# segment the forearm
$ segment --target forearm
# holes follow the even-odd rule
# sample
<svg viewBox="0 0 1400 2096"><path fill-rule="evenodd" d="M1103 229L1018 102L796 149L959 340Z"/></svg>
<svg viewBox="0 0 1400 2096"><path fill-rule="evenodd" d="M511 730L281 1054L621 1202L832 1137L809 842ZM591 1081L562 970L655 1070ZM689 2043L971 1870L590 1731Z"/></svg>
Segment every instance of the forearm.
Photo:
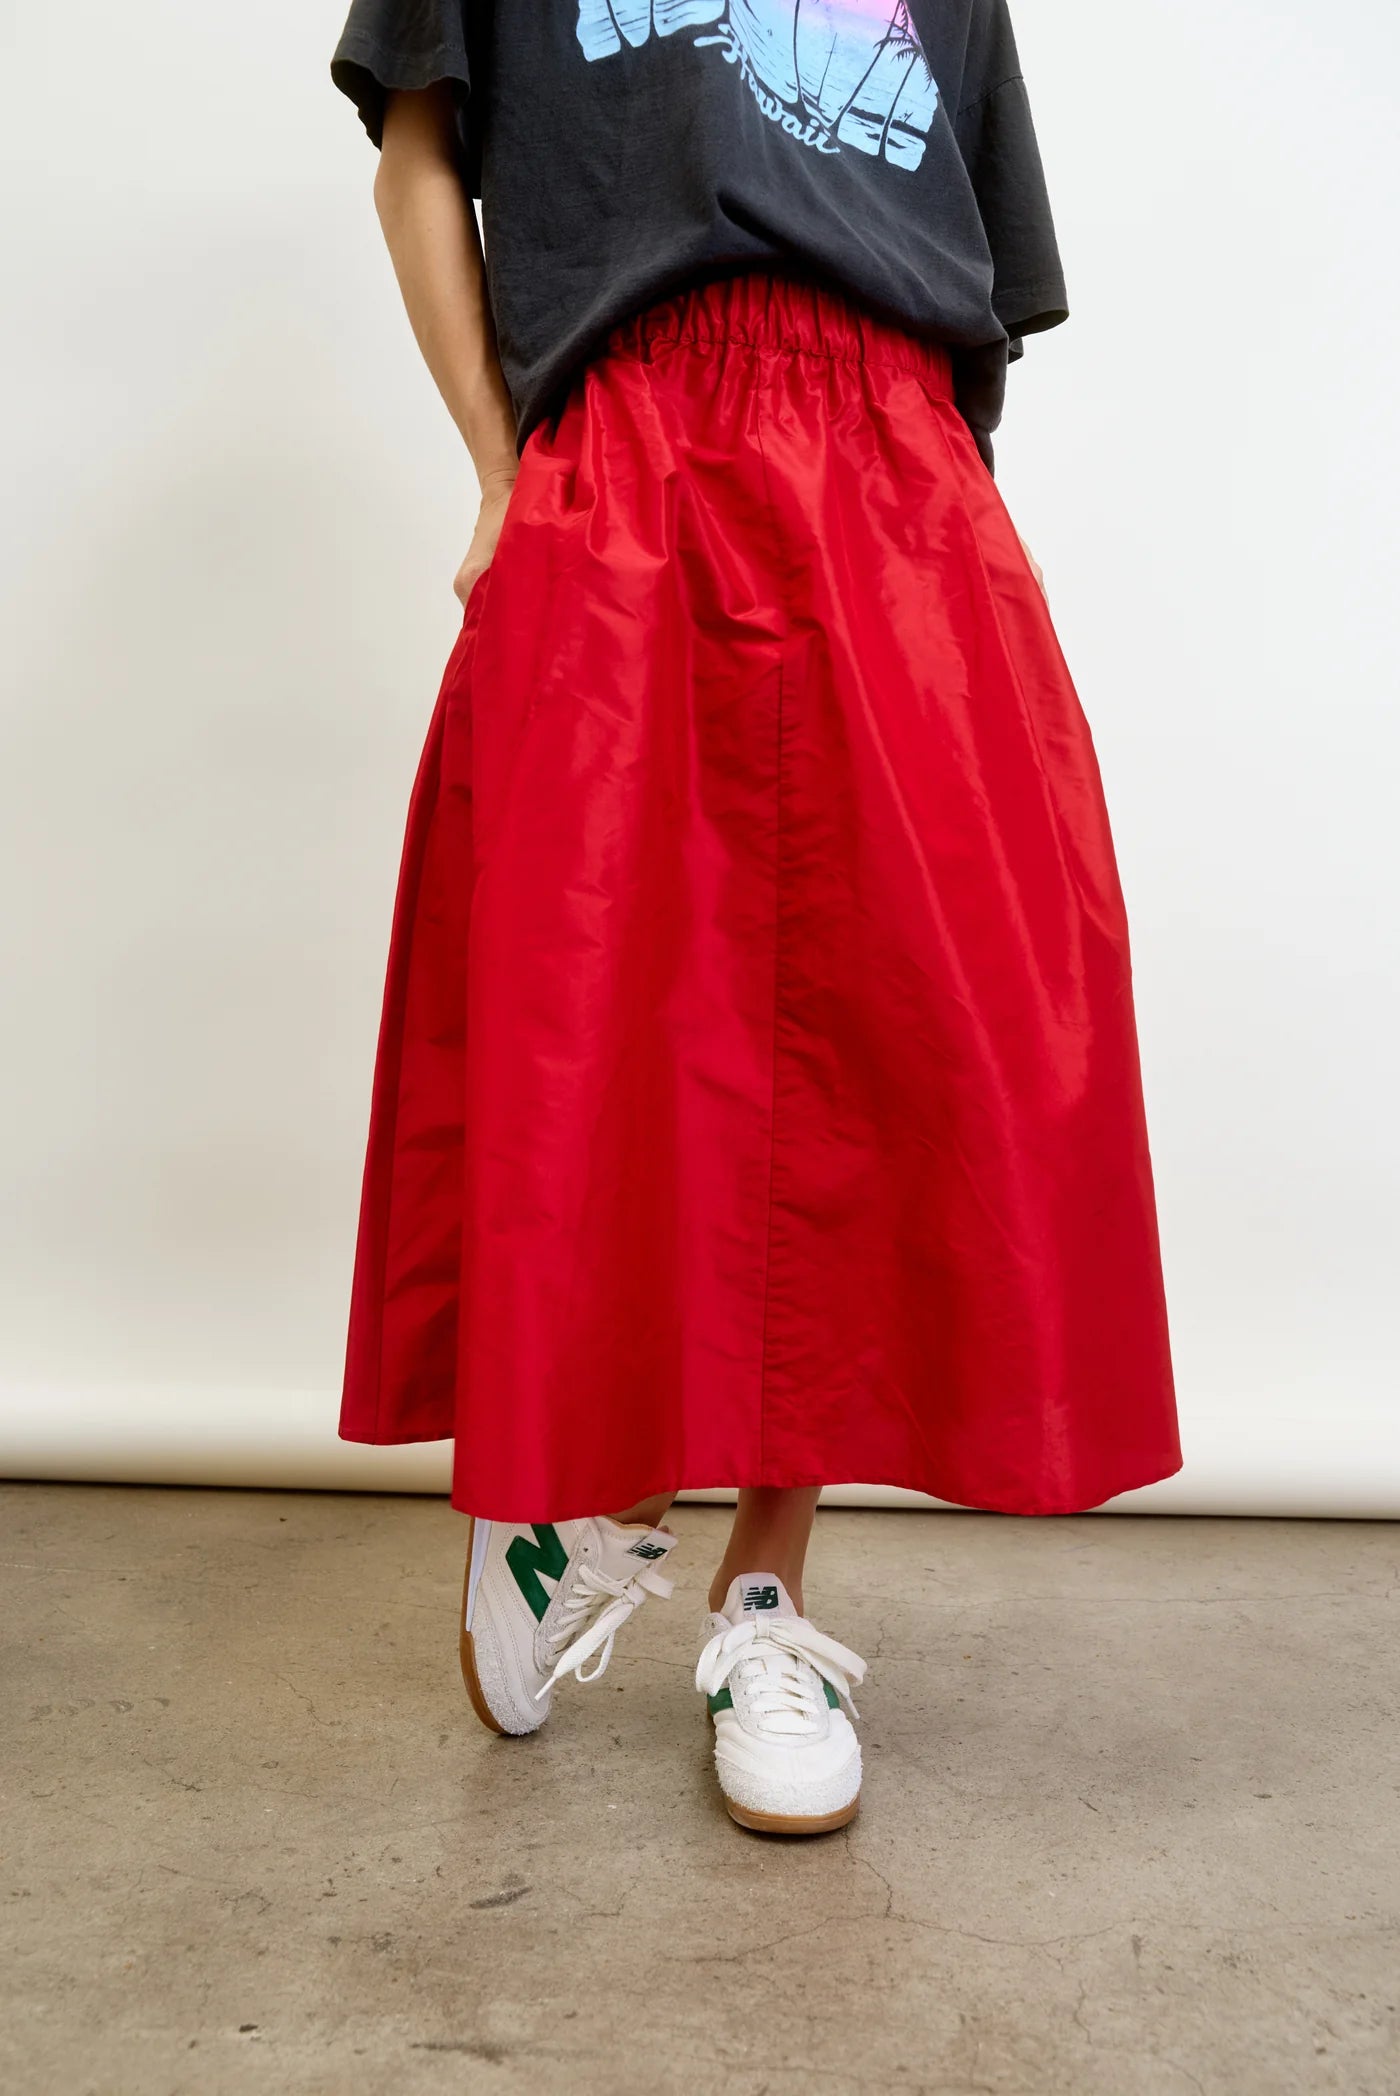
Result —
<svg viewBox="0 0 1400 2096"><path fill-rule="evenodd" d="M375 185L375 203L412 329L430 373L469 450L482 488L516 473L516 418L500 365L475 215L452 158L452 112L446 89L392 95L385 120L382 153Z"/></svg>

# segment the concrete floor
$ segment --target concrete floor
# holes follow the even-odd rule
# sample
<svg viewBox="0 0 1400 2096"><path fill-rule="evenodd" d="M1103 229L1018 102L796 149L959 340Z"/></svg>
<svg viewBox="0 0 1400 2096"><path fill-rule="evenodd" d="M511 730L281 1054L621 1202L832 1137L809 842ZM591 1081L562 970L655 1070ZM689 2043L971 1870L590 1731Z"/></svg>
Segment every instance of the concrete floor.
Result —
<svg viewBox="0 0 1400 2096"><path fill-rule="evenodd" d="M727 1519L719 1508L680 1509L679 1595L636 1620L602 1683L568 1693L536 1740L496 1741L472 1720L455 1669L461 1521L438 1501L34 1485L4 1489L4 1764L14 1781L4 1820L0 2083L10 2096L517 2096L645 2096L870 2091L1098 2096L1400 2092L1396 1702L1397 1531L1381 1525L831 1512L821 1517L807 1600L816 1618L873 1662L861 1701L868 1772L862 1817L843 1834L799 1845L740 1833L718 1805L691 1671L702 1592Z"/></svg>

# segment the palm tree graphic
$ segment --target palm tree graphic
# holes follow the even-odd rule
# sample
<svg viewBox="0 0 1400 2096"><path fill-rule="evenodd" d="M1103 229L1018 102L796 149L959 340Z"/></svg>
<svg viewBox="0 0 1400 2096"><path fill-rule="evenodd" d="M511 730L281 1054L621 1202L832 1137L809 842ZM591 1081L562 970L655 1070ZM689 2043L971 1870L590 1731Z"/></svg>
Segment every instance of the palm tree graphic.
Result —
<svg viewBox="0 0 1400 2096"><path fill-rule="evenodd" d="M906 170L919 166L938 102L938 89L904 0L579 0L577 37L586 58L593 61L686 29L697 30L694 45L716 47L743 75L764 113L801 141L831 154L846 146Z"/></svg>

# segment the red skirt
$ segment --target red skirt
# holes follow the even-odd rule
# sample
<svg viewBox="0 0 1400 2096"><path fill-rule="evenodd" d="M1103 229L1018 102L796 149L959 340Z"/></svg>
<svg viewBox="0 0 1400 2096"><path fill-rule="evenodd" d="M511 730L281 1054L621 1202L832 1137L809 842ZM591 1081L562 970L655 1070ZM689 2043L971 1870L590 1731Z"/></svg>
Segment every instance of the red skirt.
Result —
<svg viewBox="0 0 1400 2096"><path fill-rule="evenodd" d="M447 668L412 798L392 939L356 1261L341 1434L373 1444L455 1437L454 1503L482 1517L545 1521L616 1509L671 1488L871 1482L1026 1515L1081 1510L1176 1471L1180 1460L1123 907L1093 745L1046 609L1003 504L952 401L948 357L822 290L762 274L690 291L619 330L553 425L528 440L494 562L474 590Z"/></svg>

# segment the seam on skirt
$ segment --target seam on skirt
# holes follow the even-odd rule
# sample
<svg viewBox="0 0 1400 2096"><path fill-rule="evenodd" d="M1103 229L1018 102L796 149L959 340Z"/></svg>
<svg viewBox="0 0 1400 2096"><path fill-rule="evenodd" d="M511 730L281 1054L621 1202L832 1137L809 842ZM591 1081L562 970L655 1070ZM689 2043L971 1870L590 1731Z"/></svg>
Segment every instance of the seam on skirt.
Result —
<svg viewBox="0 0 1400 2096"><path fill-rule="evenodd" d="M1055 835L1059 859L1067 881L1082 905L1083 895L1072 864L1061 810L1055 794L1034 711L1028 699L1017 653L1010 643L972 509L964 496L963 507L976 561L986 590L992 618L1036 758ZM960 470L948 434L940 418L935 416L940 438L955 474ZM1001 506L1010 530L1016 530L993 479L993 498Z"/></svg>
<svg viewBox="0 0 1400 2096"><path fill-rule="evenodd" d="M782 943L783 778L786 683L785 651L791 628L791 613L785 590L781 593L784 631L778 654L773 866L774 870L773 924L774 928L770 1100L770 1156L764 1236L765 1261L762 1315L760 1329L758 1482L763 1483L766 1470L768 1353L774 1238L774 1210L777 1157L780 978ZM776 545L782 542L768 457L763 441L760 404L754 400L754 435Z"/></svg>

